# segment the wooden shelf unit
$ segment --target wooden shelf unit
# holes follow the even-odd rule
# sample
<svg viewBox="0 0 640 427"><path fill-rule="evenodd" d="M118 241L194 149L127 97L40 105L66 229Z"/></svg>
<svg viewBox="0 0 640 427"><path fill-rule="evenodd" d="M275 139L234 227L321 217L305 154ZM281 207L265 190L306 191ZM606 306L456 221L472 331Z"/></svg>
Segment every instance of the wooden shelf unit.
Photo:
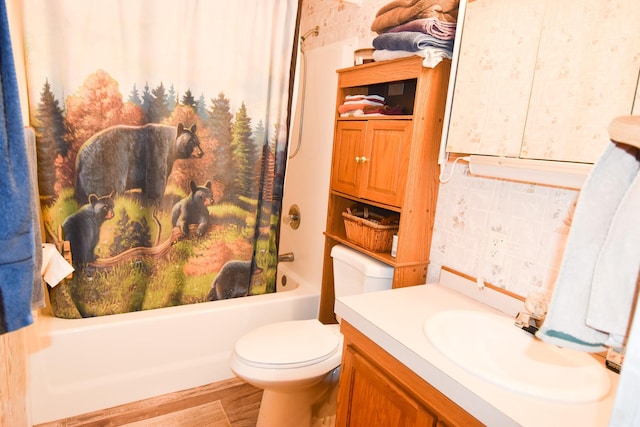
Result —
<svg viewBox="0 0 640 427"><path fill-rule="evenodd" d="M326 323L335 323L332 257L330 253L333 246L342 243L394 267L393 288L425 284L438 189L439 168L437 164L451 63L446 59L434 68L423 68L422 58L416 56L401 59L367 64L338 70L338 81L333 155L326 227L321 301L319 319ZM400 216L396 258L387 253L372 252L347 241L342 212L356 203ZM376 94L385 96L387 105L401 105L407 115L342 117L336 112L348 94ZM366 162L348 162L363 155L367 158ZM397 95L388 96L390 90Z"/></svg>

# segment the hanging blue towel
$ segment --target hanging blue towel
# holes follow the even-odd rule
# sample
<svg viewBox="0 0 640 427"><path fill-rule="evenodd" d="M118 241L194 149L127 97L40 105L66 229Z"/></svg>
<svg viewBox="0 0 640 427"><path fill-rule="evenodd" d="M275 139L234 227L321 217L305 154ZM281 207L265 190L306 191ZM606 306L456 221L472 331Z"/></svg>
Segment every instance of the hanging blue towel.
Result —
<svg viewBox="0 0 640 427"><path fill-rule="evenodd" d="M0 333L11 332L32 323L31 302L34 278L35 258L33 220L31 205L31 181L15 70L5 0L0 1L0 151L0 197Z"/></svg>
<svg viewBox="0 0 640 427"><path fill-rule="evenodd" d="M542 340L561 346L589 352L600 352L609 347L621 347L629 323L640 264L640 247L637 242L640 237L640 226L637 221L640 204L640 153L638 148L612 141L593 168L584 184L577 203L562 262L547 316L537 335Z"/></svg>

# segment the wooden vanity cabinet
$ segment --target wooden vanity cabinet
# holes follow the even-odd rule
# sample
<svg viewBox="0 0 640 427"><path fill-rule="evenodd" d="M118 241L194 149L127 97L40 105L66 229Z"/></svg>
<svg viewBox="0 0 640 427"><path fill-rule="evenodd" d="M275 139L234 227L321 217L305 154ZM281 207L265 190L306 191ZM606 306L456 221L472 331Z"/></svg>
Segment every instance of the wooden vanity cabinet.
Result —
<svg viewBox="0 0 640 427"><path fill-rule="evenodd" d="M450 426L470 427L483 425L479 421L465 411L348 323L343 321L340 326L345 339L338 394L336 426L341 427L375 426L379 427Z"/></svg>
<svg viewBox="0 0 640 427"><path fill-rule="evenodd" d="M444 60L434 68L423 67L421 57L415 56L395 60L371 63L338 70L338 83L331 174L326 227L321 298L319 319L325 323L335 323L332 259L330 253L333 246L341 244L354 248L394 268L393 288L425 284L439 183L439 165L437 164L451 64L451 60ZM397 252L395 258L388 252L372 252L347 240L342 212L355 204L363 205L386 216L399 216ZM348 94L375 94L384 96L388 105L403 107L404 115L342 117L336 112Z"/></svg>

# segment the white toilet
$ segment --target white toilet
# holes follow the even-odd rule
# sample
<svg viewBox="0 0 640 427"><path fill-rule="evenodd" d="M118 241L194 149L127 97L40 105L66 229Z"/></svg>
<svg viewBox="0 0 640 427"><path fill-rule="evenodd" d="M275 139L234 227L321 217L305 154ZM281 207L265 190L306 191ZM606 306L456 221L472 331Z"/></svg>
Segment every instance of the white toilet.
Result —
<svg viewBox="0 0 640 427"><path fill-rule="evenodd" d="M325 325L316 319L281 322L266 325L250 332L239 339L232 354L230 363L232 371L246 382L264 390L257 423L257 427L303 427L312 425L312 420L324 420L335 415L335 395L342 353L343 338L339 330L339 325ZM392 267L342 245L337 245L332 249L335 295L338 297L391 288L393 273Z"/></svg>

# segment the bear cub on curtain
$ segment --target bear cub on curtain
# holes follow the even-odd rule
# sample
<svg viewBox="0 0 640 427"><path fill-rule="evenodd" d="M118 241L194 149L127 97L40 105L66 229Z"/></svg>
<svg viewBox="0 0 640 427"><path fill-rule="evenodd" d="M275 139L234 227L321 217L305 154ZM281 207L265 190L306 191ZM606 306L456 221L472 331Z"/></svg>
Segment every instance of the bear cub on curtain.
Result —
<svg viewBox="0 0 640 427"><path fill-rule="evenodd" d="M196 235L202 237L208 228L210 218L207 206L212 205L214 201L211 189L211 181L207 181L204 186L197 186L194 181L190 181L190 194L175 204L172 210L172 226L180 228L185 237L189 235L189 225L194 224L198 224Z"/></svg>
<svg viewBox="0 0 640 427"><path fill-rule="evenodd" d="M248 295L251 283L252 276L262 273L263 269L259 267L252 261L244 261L235 260L225 263L213 282L212 287L206 300L211 301L241 297Z"/></svg>
<svg viewBox="0 0 640 427"><path fill-rule="evenodd" d="M83 264L95 261L96 257L94 251L99 241L100 227L105 221L114 217L114 201L111 194L107 196L99 197L92 193L88 198L89 202L81 207L78 211L66 218L62 226L65 240L69 241L72 255L72 263L75 269L79 270L83 268Z"/></svg>

